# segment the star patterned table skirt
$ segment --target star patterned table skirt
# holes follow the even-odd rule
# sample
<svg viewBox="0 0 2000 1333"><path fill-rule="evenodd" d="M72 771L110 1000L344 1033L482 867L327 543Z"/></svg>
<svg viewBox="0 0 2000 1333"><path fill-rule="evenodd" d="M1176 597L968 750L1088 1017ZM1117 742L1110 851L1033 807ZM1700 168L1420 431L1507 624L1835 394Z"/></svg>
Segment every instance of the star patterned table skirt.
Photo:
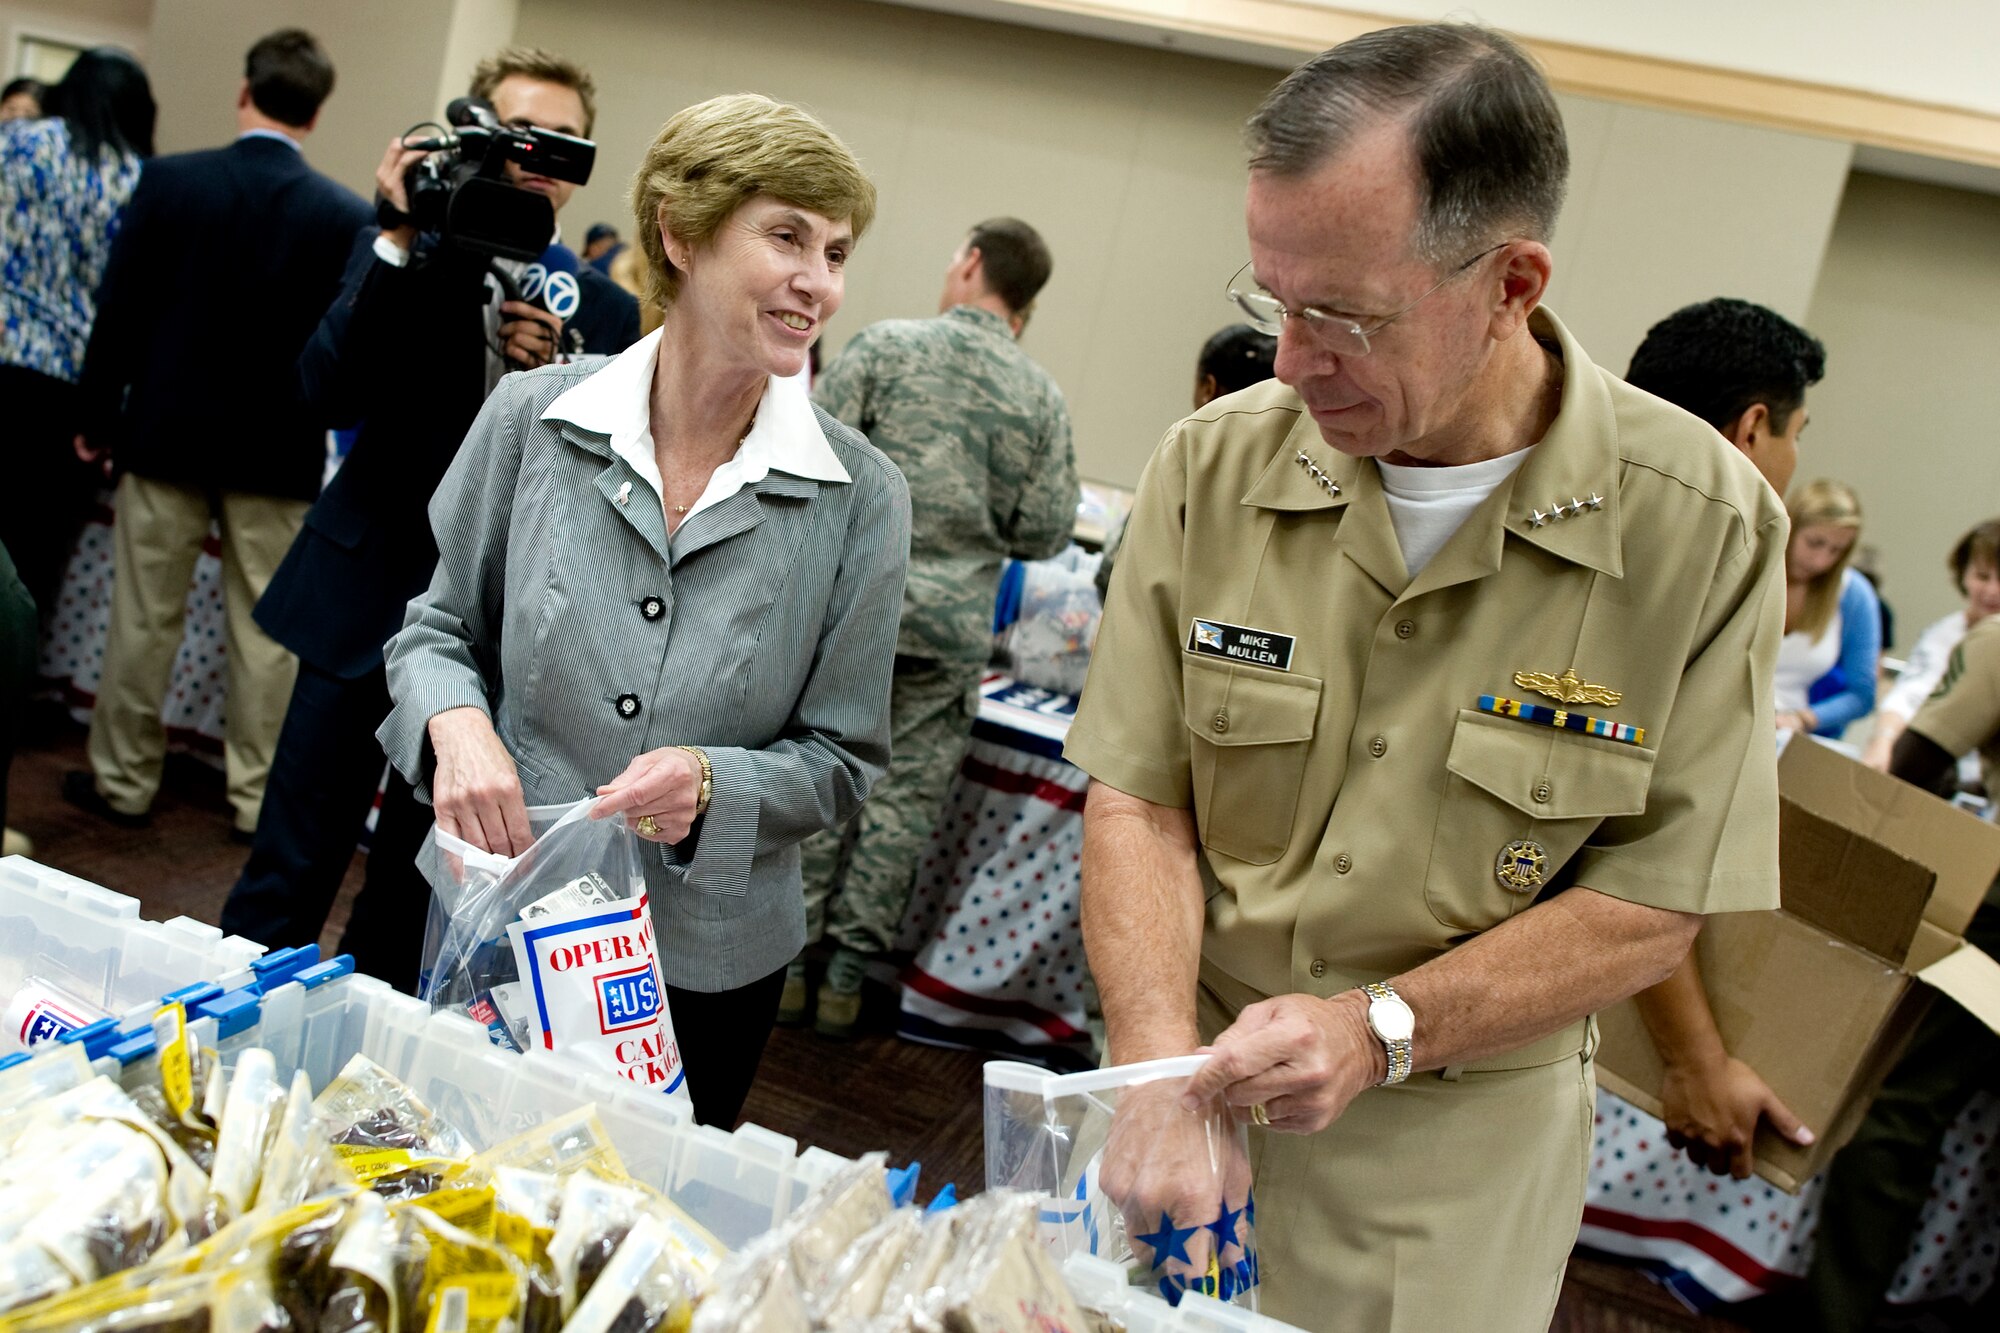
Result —
<svg viewBox="0 0 2000 1333"><path fill-rule="evenodd" d="M1600 1088L1590 1183L1580 1244L1593 1250L1642 1261L1680 1300L1697 1310L1751 1298L1804 1274L1812 1256L1811 1237L1825 1180L1816 1177L1793 1197L1755 1178L1741 1182L1710 1174L1667 1145L1662 1122ZM1888 1296L1896 1304L1978 1296L1994 1278L2000 1255L2000 1101L1983 1093L1971 1103L1947 1137L1933 1176L1930 1199Z"/></svg>
<svg viewBox="0 0 2000 1333"><path fill-rule="evenodd" d="M1028 687L1000 675L986 680L973 738L918 871L913 897L897 946L912 959L901 973L901 1032L912 1039L1021 1055L1067 1069L1093 1065L1088 1019L1094 1006L1082 947L1078 893L1086 774L1059 758L1076 697Z"/></svg>
<svg viewBox="0 0 2000 1333"><path fill-rule="evenodd" d="M113 574L112 524L115 520L108 492L83 530L72 553L40 656L39 669L44 689L60 698L79 722L88 722L101 678L109 622ZM162 709L170 745L219 761L224 734L225 637L219 535L212 525L197 561L187 601L185 628Z"/></svg>

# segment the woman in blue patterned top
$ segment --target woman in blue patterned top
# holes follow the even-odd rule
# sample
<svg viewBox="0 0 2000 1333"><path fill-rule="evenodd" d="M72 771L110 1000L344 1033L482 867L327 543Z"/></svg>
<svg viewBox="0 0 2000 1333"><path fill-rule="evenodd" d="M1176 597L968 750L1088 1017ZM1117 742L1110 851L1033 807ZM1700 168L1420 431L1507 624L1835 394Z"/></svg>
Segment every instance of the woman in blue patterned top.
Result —
<svg viewBox="0 0 2000 1333"><path fill-rule="evenodd" d="M49 614L80 519L94 492L93 472L72 452L78 424L75 388L95 312L95 295L122 212L138 181L142 160L152 155L155 105L145 73L131 56L107 47L83 52L48 96L45 118L0 122L0 402L6 406L0 433L0 473L8 483L0 508L0 536L45 617Z"/></svg>

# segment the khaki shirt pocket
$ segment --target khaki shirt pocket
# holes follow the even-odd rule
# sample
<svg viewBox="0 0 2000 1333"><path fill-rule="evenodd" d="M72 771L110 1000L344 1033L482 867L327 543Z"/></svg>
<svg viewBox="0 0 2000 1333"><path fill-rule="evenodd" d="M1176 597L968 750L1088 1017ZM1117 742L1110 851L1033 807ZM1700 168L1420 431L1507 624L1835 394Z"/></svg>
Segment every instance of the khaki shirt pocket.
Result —
<svg viewBox="0 0 2000 1333"><path fill-rule="evenodd" d="M1318 678L1272 672L1183 656L1184 721L1191 734L1190 763L1197 828L1205 848L1251 865L1271 864L1283 854L1291 838L1301 784L1319 709L1322 681Z"/></svg>
<svg viewBox="0 0 2000 1333"><path fill-rule="evenodd" d="M1441 923L1460 931L1484 931L1530 905L1606 818L1644 812L1657 752L1640 747L1467 710L1459 712L1448 757L1444 792L1438 808L1424 890L1429 909ZM1518 890L1502 884L1498 868L1503 853L1515 842L1527 842L1542 856L1540 881Z"/></svg>

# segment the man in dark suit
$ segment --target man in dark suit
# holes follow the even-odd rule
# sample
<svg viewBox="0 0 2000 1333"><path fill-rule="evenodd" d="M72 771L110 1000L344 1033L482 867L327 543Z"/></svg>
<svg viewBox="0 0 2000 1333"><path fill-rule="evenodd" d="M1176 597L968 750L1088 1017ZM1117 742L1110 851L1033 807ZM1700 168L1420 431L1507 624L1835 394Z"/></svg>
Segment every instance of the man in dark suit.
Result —
<svg viewBox="0 0 2000 1333"><path fill-rule="evenodd" d="M111 625L87 750L92 770L69 774L63 791L71 801L125 826L143 825L160 783L167 738L160 712L181 640L187 591L212 519L220 523L227 638L226 772L235 829L246 840L254 828L296 667L296 658L257 627L251 613L317 495L325 461L325 422L302 401L296 359L336 292L355 236L371 217L365 201L308 166L300 149L334 83L334 67L311 34L287 28L252 46L237 99L238 138L226 148L157 158L148 163L111 250L81 381L85 431L77 446L87 458L110 453L123 474L117 489Z"/></svg>
<svg viewBox="0 0 2000 1333"><path fill-rule="evenodd" d="M382 649L402 624L406 602L427 587L438 556L425 508L488 393L506 372L543 365L573 349L614 354L638 339L637 302L553 240L542 263L577 273L580 304L566 326L546 310L506 298L501 278L520 269L417 233L406 216L405 174L425 154L404 147L393 139L377 173L382 228L358 237L343 289L299 361L307 398L337 425L362 424L354 448L316 505L257 610L258 623L299 656L301 663L252 853L221 915L223 928L278 948L317 940L386 765L374 732L389 710ZM413 862L432 817L401 778L391 773L370 847L367 878L339 946L364 970L409 990L415 985L430 892ZM595 87L581 67L543 51L511 48L479 64L470 93L489 102L502 122L589 136ZM512 183L544 194L558 210L576 187L525 172L509 163Z"/></svg>

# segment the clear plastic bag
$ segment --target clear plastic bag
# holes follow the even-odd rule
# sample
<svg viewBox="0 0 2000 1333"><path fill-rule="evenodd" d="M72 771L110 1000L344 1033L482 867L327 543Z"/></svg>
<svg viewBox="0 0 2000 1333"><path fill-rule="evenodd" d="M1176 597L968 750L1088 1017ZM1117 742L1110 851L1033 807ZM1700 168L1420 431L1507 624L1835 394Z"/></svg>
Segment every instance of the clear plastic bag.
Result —
<svg viewBox="0 0 2000 1333"><path fill-rule="evenodd" d="M595 797L565 807L534 807L528 811L535 842L517 858L498 857L433 827L418 860L435 891L425 945L422 992L434 1009L454 1009L484 1023L496 1045L566 1052L639 1085L686 1101L689 1095L666 998L640 857L640 841L619 818L589 819Z"/></svg>
<svg viewBox="0 0 2000 1333"><path fill-rule="evenodd" d="M1006 632L1005 648L1012 675L1023 683L1071 695L1082 692L1102 611L1094 580L1100 557L1073 546L1056 558L1023 563L1018 616Z"/></svg>
<svg viewBox="0 0 2000 1333"><path fill-rule="evenodd" d="M1039 1234L1058 1261L1083 1253L1125 1264L1132 1283L1153 1288L1172 1303L1191 1290L1255 1310L1259 1277L1246 1129L1218 1098L1194 1113L1179 1106L1187 1082L1208 1057L1198 1055L1061 1075L1011 1061L985 1065L985 1134L988 1190L1017 1189L1040 1195Z"/></svg>

